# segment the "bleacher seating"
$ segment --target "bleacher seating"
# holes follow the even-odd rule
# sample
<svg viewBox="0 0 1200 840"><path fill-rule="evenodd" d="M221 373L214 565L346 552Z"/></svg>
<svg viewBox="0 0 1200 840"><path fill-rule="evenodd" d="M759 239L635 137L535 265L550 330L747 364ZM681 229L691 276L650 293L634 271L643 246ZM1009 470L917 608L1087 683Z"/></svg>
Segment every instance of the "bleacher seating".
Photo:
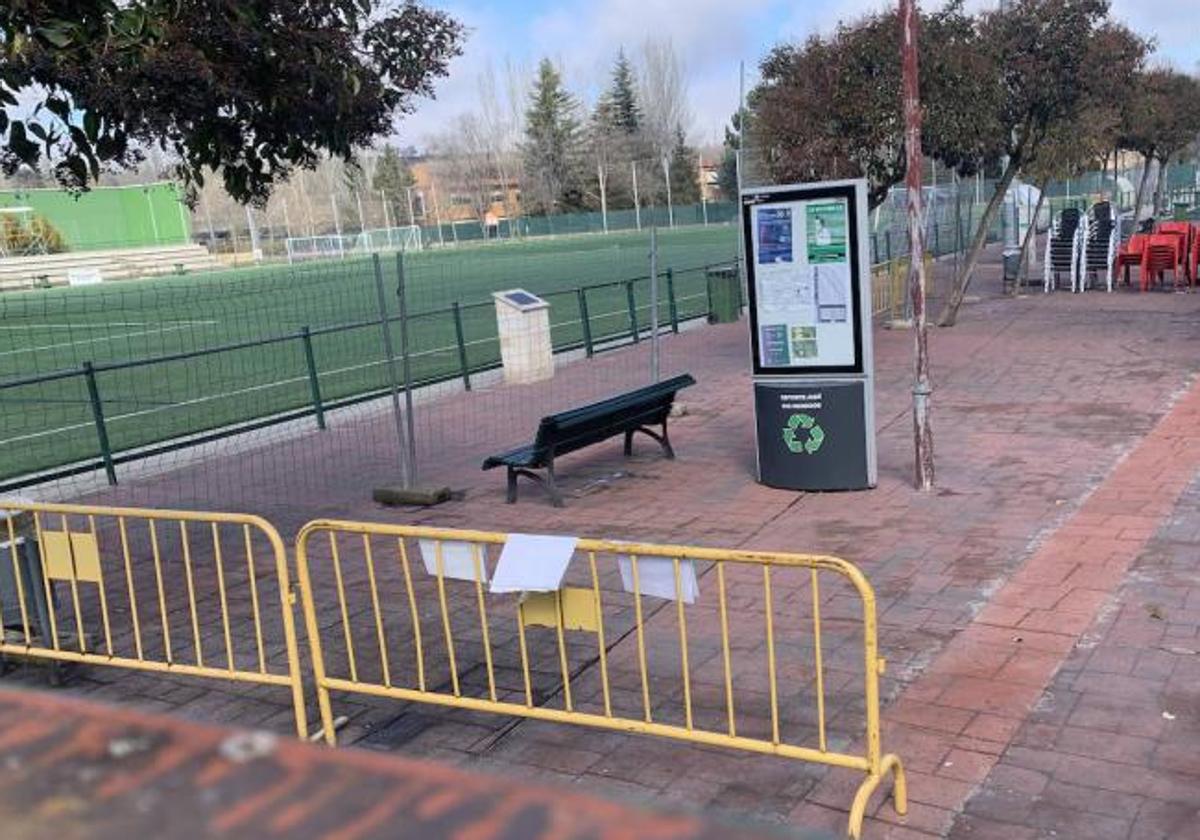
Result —
<svg viewBox="0 0 1200 840"><path fill-rule="evenodd" d="M204 247L194 244L173 245L100 251L87 251L5 258L0 261L0 292L34 288L47 285L54 286L67 285L70 270L93 269L98 270L103 281L120 280L203 271L219 267L219 263Z"/></svg>

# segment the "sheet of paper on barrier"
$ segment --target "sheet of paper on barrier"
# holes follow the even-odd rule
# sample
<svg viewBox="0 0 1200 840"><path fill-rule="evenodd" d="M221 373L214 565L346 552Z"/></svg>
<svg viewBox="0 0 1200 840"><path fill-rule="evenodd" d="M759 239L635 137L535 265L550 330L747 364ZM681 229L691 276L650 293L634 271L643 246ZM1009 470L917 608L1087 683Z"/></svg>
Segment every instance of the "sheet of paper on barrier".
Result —
<svg viewBox="0 0 1200 840"><path fill-rule="evenodd" d="M638 589L641 595L647 595L676 601L677 595L682 594L683 603L693 604L700 593L694 563L691 559L680 559L679 564L680 586L677 594L673 558L660 557L637 557ZM618 561L620 574L625 591L634 593L633 566L630 556L621 556Z"/></svg>
<svg viewBox="0 0 1200 840"><path fill-rule="evenodd" d="M545 592L558 590L579 540L574 537L520 534L509 534L500 555L490 589L491 593L519 592Z"/></svg>
<svg viewBox="0 0 1200 840"><path fill-rule="evenodd" d="M475 556L478 551L482 583L488 583L488 575L483 547L471 542L440 540L443 572L443 578L456 579L474 582L476 578ZM432 539L418 539L425 571L430 575L436 577L437 573L437 549L439 541Z"/></svg>

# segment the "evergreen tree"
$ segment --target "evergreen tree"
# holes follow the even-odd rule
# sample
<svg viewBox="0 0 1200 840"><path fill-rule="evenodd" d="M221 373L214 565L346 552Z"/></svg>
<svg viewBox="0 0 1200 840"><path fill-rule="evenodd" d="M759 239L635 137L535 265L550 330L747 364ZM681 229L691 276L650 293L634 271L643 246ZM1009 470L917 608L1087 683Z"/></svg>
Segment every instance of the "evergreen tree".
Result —
<svg viewBox="0 0 1200 840"><path fill-rule="evenodd" d="M737 160L738 152L741 146L741 133L740 129L741 113L735 113L731 119L731 125L725 128L724 151L718 175L717 185L724 200L729 201L738 201L738 183Z"/></svg>
<svg viewBox="0 0 1200 840"><path fill-rule="evenodd" d="M407 162L391 144L385 146L378 160L371 187L377 192L382 192L386 198L394 224L412 225L416 223L409 216L409 208L407 190L416 183Z"/></svg>
<svg viewBox="0 0 1200 840"><path fill-rule="evenodd" d="M675 142L671 155L669 168L673 203L677 205L695 204L700 202L700 188L699 158L695 149L687 145L686 139L682 126L676 126Z"/></svg>
<svg viewBox="0 0 1200 840"><path fill-rule="evenodd" d="M611 83L609 88L602 97L597 107L597 119L602 119L607 126L628 136L635 136L640 132L642 121L642 113L637 98L635 81L632 66L622 50L620 50L612 72Z"/></svg>
<svg viewBox="0 0 1200 840"><path fill-rule="evenodd" d="M578 207L582 199L579 174L582 136L576 99L563 87L560 74L549 59L543 59L539 65L526 114L526 136L521 149L533 199L529 206L534 212L549 213L556 207Z"/></svg>

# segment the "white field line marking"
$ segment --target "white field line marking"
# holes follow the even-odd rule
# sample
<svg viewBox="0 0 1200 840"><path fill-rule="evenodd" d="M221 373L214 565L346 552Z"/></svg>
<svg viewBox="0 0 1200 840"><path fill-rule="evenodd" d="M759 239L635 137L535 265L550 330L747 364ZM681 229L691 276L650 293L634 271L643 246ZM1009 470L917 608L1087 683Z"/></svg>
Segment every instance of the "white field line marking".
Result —
<svg viewBox="0 0 1200 840"><path fill-rule="evenodd" d="M39 352L54 349L78 346L89 344L110 342L144 335L159 334L186 329L194 325L187 323L175 326L158 328L93 338L25 348L20 348L0 352L0 357Z"/></svg>
<svg viewBox="0 0 1200 840"><path fill-rule="evenodd" d="M6 325L0 324L0 330L19 330L60 329L77 330L159 326L194 325L213 325L219 322L210 318L205 320L171 320L159 322L105 322L80 324L62 323L32 323L20 325Z"/></svg>

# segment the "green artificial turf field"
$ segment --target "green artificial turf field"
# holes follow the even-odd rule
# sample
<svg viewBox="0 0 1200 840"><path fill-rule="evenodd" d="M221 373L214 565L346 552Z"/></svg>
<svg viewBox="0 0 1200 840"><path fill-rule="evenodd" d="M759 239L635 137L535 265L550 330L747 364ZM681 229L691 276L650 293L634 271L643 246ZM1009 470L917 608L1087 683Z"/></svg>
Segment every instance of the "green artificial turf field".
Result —
<svg viewBox="0 0 1200 840"><path fill-rule="evenodd" d="M382 336L378 321L379 307L372 259L360 257L290 266L271 266L81 287L0 294L0 481L98 456L99 446L87 379L81 375L5 388L3 384L92 364L111 447L116 452L312 406L312 389L301 331L307 326L323 402L382 390L387 383ZM585 287L589 326L596 342L630 333L627 279L632 283L639 325L649 324L649 234L644 232L567 237L469 245L405 255L406 293L410 318L409 342L414 381L455 375L461 369L453 304L458 303L468 364L473 370L495 364L500 358L491 292L522 287L550 301L554 347L578 346L583 339L578 289ZM671 270L680 319L707 313L705 266L732 262L737 252L735 229L727 224L659 232L659 271ZM390 315L397 315L397 268L395 254L382 254L381 271ZM267 340L285 340L112 370L105 366ZM668 321L667 283L661 282L661 319ZM393 343L400 348L400 329L392 324Z"/></svg>

